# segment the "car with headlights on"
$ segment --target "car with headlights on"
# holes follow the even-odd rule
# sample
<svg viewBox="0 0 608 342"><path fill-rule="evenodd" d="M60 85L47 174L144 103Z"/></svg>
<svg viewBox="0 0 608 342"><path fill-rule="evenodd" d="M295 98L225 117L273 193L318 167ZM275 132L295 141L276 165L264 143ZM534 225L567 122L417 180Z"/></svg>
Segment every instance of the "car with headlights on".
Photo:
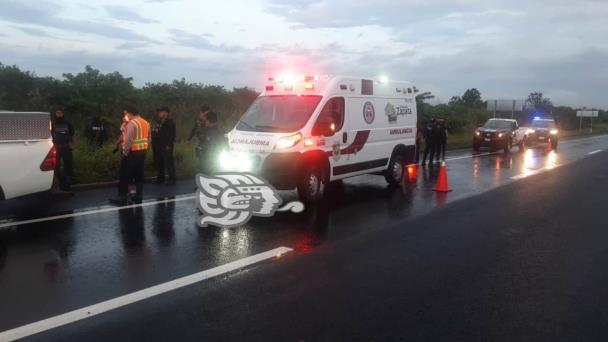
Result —
<svg viewBox="0 0 608 342"><path fill-rule="evenodd" d="M559 131L555 122L555 120L536 117L532 122L530 126L526 131L525 136L525 142L526 146L533 146L537 144L551 144L551 148L556 149L558 144L559 138Z"/></svg>
<svg viewBox="0 0 608 342"><path fill-rule="evenodd" d="M520 151L525 149L524 141L525 133L527 129L519 126L516 120L512 119L507 119L493 118L486 121L484 125L475 130L473 138L473 150L478 151L483 147L489 148L493 150L503 149L504 153L509 153L513 146L517 145Z"/></svg>

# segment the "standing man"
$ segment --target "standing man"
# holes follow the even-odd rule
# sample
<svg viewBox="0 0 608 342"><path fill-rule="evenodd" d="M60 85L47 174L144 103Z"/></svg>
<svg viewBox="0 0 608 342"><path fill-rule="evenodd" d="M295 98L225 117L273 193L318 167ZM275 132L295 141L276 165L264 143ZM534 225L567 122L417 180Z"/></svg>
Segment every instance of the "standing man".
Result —
<svg viewBox="0 0 608 342"><path fill-rule="evenodd" d="M415 163L419 165L420 160L419 159L420 155L420 151L423 139L422 128L420 122L417 122L416 125L415 147Z"/></svg>
<svg viewBox="0 0 608 342"><path fill-rule="evenodd" d="M445 119L441 118L438 121L438 140L437 157L438 159L441 154L441 161L445 160L445 154L447 142L448 134L448 130L447 125L445 121Z"/></svg>
<svg viewBox="0 0 608 342"><path fill-rule="evenodd" d="M155 163L157 171L157 176L156 183L161 184L165 182L165 170L168 174L169 179L166 184L173 185L177 182L176 181L174 158L174 145L176 133L176 127L174 122L170 116L170 111L168 107L161 107L158 111L158 116L156 121L152 130L152 144Z"/></svg>
<svg viewBox="0 0 608 342"><path fill-rule="evenodd" d="M62 191L71 191L71 180L73 176L73 158L72 153L74 145L74 129L72 124L65 119L65 114L63 109L58 109L55 113L55 118L52 122L51 129L51 134L57 153L57 161L55 171L59 181L59 186ZM62 164L64 168L60 168Z"/></svg>
<svg viewBox="0 0 608 342"><path fill-rule="evenodd" d="M423 129L423 135L425 143L424 153L423 157L422 166L425 166L427 158L430 152L429 166L433 166L433 159L435 154L436 148L435 144L436 140L435 135L435 118L433 118L428 122L427 122Z"/></svg>
<svg viewBox="0 0 608 342"><path fill-rule="evenodd" d="M224 134L218 125L218 120L216 112L208 112L206 116L206 127L204 133L202 144L200 147L201 172L207 175L211 175L217 172L217 167L218 157L221 151L226 145Z"/></svg>
<svg viewBox="0 0 608 342"><path fill-rule="evenodd" d="M127 196L128 192L128 187L131 182L135 183L136 191L134 199L134 203L141 203L143 196L144 174L144 164L150 137L150 126L148 122L141 117L139 112L134 106L127 106L122 113L129 119L123 132L122 145L122 157L120 167L119 175L118 198L110 200L114 204L122 206L128 204Z"/></svg>
<svg viewBox="0 0 608 342"><path fill-rule="evenodd" d="M202 140L202 136L206 123L206 116L210 111L210 107L206 104L202 106L198 116L194 123L188 136L187 141L190 142L196 135L199 140L199 146Z"/></svg>
<svg viewBox="0 0 608 342"><path fill-rule="evenodd" d="M90 146L100 148L107 140L107 135L105 121L97 114L90 123L86 126L85 131L85 136L87 139L87 141Z"/></svg>

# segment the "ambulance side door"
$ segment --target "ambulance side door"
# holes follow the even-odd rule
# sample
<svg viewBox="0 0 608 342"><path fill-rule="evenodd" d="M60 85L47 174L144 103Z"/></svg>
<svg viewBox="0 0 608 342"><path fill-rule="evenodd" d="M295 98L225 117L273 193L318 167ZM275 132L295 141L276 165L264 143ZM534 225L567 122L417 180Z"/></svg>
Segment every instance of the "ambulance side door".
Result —
<svg viewBox="0 0 608 342"><path fill-rule="evenodd" d="M338 96L329 99L324 105L318 117L314 128L311 134L324 141L323 145L329 161L330 169L330 177L333 179L334 172L333 171L335 167L343 166L351 162L350 160L351 156L345 153L344 149L353 139L350 135L346 123L346 115L345 111L346 107L346 98ZM318 128L322 126L326 126L329 122L333 123L333 128L330 133Z"/></svg>

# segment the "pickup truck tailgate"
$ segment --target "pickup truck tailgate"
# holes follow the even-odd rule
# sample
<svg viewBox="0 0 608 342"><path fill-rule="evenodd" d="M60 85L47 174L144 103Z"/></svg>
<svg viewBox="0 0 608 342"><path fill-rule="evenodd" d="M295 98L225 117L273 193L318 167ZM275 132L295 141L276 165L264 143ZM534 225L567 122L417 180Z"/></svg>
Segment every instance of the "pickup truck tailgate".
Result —
<svg viewBox="0 0 608 342"><path fill-rule="evenodd" d="M0 161L0 196L6 199L44 191L51 189L53 178L53 171L45 172L40 170L40 166L52 147L52 141L50 131L50 113L36 112L0 112Z"/></svg>

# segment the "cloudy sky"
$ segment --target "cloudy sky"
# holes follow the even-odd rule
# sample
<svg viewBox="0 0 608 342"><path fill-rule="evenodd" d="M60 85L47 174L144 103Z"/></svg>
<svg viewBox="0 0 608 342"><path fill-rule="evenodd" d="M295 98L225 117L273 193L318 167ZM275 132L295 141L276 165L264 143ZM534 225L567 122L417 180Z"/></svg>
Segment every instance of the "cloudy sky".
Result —
<svg viewBox="0 0 608 342"><path fill-rule="evenodd" d="M485 99L523 99L531 91L543 91L556 104L608 108L608 1L604 0L376 0L372 1L266 0L121 0L56 0L0 0L0 62L34 71L39 75L60 77L63 72L79 72L88 64L105 72L117 71L134 78L136 85L182 78L195 82L260 88L265 76L284 70L374 77L385 73L389 78L413 81L422 91L432 91L443 102L471 87L479 87Z"/></svg>

